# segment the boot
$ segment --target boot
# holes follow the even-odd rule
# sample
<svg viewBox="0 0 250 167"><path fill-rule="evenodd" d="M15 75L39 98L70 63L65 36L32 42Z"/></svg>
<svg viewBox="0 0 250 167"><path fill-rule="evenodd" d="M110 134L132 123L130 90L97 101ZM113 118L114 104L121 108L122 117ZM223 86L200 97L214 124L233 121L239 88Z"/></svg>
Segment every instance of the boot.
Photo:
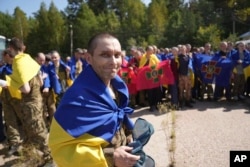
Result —
<svg viewBox="0 0 250 167"><path fill-rule="evenodd" d="M190 108L194 107L193 106L190 102L190 100L185 102L185 106L189 107Z"/></svg>
<svg viewBox="0 0 250 167"><path fill-rule="evenodd" d="M182 109L183 107L183 99L180 99L179 102L179 109Z"/></svg>

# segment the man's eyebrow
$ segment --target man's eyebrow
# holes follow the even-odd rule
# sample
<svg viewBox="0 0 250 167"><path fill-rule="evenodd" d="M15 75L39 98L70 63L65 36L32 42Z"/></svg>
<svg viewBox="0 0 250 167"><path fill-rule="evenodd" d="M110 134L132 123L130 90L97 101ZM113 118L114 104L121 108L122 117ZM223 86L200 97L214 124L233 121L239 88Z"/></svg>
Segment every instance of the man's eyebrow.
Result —
<svg viewBox="0 0 250 167"><path fill-rule="evenodd" d="M101 53L108 53L113 52L113 50L105 50L101 51ZM117 53L121 54L123 52L115 50L114 49L114 54L115 52L117 55Z"/></svg>

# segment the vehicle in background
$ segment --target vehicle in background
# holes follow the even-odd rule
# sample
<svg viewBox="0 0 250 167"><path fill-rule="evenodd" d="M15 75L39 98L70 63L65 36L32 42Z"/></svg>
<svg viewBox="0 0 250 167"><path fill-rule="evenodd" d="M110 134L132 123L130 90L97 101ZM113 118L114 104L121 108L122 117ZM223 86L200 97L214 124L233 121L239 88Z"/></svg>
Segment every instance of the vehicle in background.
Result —
<svg viewBox="0 0 250 167"><path fill-rule="evenodd" d="M7 45L7 41L6 37L5 37L1 35L0 36L0 60L2 60L2 52L6 49Z"/></svg>
<svg viewBox="0 0 250 167"><path fill-rule="evenodd" d="M250 39L246 40L241 40L236 42L236 46L239 42L243 42L245 45L249 45L250 43Z"/></svg>

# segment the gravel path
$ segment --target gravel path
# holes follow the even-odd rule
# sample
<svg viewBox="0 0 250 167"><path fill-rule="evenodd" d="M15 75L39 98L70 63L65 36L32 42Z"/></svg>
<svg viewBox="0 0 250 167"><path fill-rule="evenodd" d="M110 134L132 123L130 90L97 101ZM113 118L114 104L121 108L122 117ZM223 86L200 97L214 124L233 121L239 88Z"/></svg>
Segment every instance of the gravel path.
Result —
<svg viewBox="0 0 250 167"><path fill-rule="evenodd" d="M177 167L229 167L229 150L250 150L250 113L249 111L250 103L230 102L222 101L220 102L204 102L195 104L196 109L175 112L177 116L176 131L176 145L175 158Z"/></svg>

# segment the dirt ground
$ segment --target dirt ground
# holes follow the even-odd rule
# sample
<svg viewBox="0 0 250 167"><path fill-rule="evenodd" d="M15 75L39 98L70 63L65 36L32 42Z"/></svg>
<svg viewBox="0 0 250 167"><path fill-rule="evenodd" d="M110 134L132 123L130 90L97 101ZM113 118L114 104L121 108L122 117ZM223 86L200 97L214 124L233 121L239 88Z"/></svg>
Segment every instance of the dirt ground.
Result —
<svg viewBox="0 0 250 167"><path fill-rule="evenodd" d="M229 102L225 101L215 102L197 102L194 104L194 108L171 112L166 113L154 112L149 112L147 107L138 109L134 113L131 118L135 121L139 117L146 119L153 124L155 131L148 143L143 148L147 155L151 156L155 161L157 167L168 167L173 164L176 167L225 167L229 166L229 150L250 150L250 114L249 110L250 106L250 99L248 99L243 102ZM15 161L18 157L14 157L6 158L4 154L7 151L3 144L0 144L0 167L12 167Z"/></svg>

